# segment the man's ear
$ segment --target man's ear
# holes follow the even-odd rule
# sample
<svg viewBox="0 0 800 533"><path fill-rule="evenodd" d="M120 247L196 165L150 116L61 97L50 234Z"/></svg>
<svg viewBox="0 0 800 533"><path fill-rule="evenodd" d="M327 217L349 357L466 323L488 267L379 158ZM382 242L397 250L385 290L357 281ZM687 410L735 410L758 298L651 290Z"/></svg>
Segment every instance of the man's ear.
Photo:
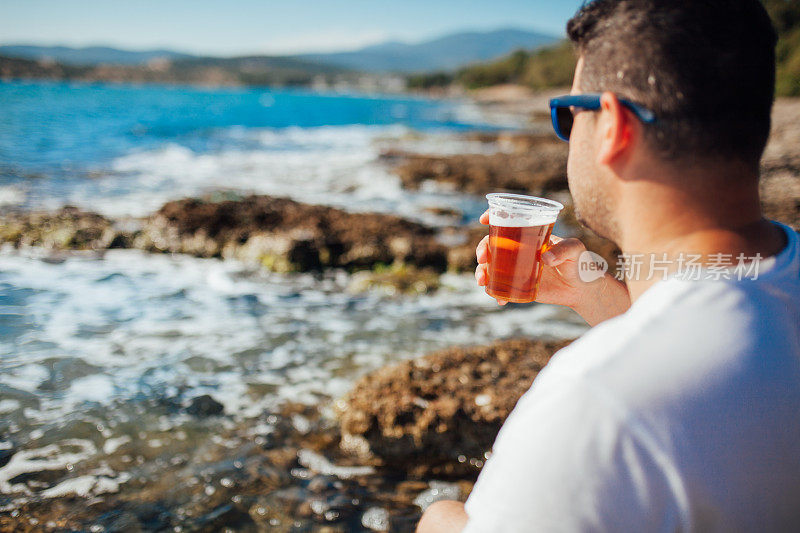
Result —
<svg viewBox="0 0 800 533"><path fill-rule="evenodd" d="M597 158L597 163L608 166L612 166L628 153L631 147L633 139L638 133L636 120L633 116L620 102L616 95L611 92L604 92L601 97L601 107L598 122L599 148Z"/></svg>

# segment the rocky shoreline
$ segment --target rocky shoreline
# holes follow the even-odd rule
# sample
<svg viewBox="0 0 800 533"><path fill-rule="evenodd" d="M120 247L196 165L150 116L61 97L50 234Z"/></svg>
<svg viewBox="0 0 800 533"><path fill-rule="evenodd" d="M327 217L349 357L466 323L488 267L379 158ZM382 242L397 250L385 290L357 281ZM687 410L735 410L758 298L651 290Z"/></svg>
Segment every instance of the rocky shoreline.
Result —
<svg viewBox="0 0 800 533"><path fill-rule="evenodd" d="M235 259L276 272L319 272L333 267L351 272L371 270L371 275L362 274L354 280L354 286L391 285L405 292L434 289L439 273L473 268L474 240L468 232L458 231L459 246L449 247L441 243L435 229L391 215L371 213L350 213L330 207L302 204L289 199L264 196L249 196L222 200L192 198L167 203L149 218L112 220L96 213L82 211L74 207L65 207L55 212L0 212L0 242L17 249L35 247L44 249L53 256L74 251L101 253L106 250L124 248L156 253L180 253L202 258Z"/></svg>
<svg viewBox="0 0 800 533"><path fill-rule="evenodd" d="M348 395L338 402L342 433L342 448L385 468L404 472L415 478L449 478L472 475L481 468L503 421L510 413L519 397L529 388L537 374L547 363L554 352L567 344L519 339L514 339L483 346L451 348L380 369L360 379Z"/></svg>
<svg viewBox="0 0 800 533"><path fill-rule="evenodd" d="M565 191L567 187L566 175L567 145L550 134L515 134L501 133L495 135L489 134L475 135L467 137L497 145L501 149L497 153L438 156L391 152L384 152L382 158L396 161L394 172L399 176L404 187L410 189L418 189L424 182L429 180L456 190L481 195L500 190L538 195L544 195L556 191Z"/></svg>
<svg viewBox="0 0 800 533"><path fill-rule="evenodd" d="M243 531L412 531L423 508L437 498L465 500L490 450L494 437L511 409L555 351L567 343L529 339L510 339L483 346L450 348L384 367L362 377L345 397L317 406L291 404L243 421L230 415L212 396L201 396L185 406L173 398L151 398L141 408L154 416L178 413L197 421L196 433L176 439L168 457L151 443L173 437L167 429L116 442L112 447L99 438L90 445L105 452L96 457L0 480L32 494L0 498L0 531L141 531L146 530L217 531L227 528ZM67 253L103 254L107 249L128 248L154 253L178 253L204 258L234 259L278 272L320 272L335 268L350 272L355 291L389 287L399 293L429 293L437 289L439 276L446 272L469 272L475 267L474 246L487 233L486 226L430 227L389 214L357 213L270 196L240 196L221 193L203 198L188 198L169 202L147 218L115 220L69 206L49 213L0 211L0 244L16 249L41 248L54 260ZM498 147L496 153L437 156L387 151L381 156L408 190L425 187L427 182L476 194L502 189L552 196L566 203L560 222L561 235L575 236L609 260L612 270L618 251L614 245L581 227L575 218L565 180L567 145L540 134L534 133L485 133L467 138ZM777 101L772 136L763 162L762 197L766 215L800 230L800 100ZM26 459L26 452L13 443L0 450L0 468Z"/></svg>
<svg viewBox="0 0 800 533"><path fill-rule="evenodd" d="M514 404L557 349L566 344L516 338L489 345L447 349L365 375L349 395L335 402L335 416L316 406L287 404L256 419L234 422L210 396L195 400L184 410L205 423L196 435L184 438L182 447L168 462L158 458L159 452L142 439L124 439L100 459L91 459L73 464L68 479L0 511L0 531L80 530L115 531L166 530L213 532L228 528L240 531L412 531L424 507L441 498L466 500L495 436ZM37 487L65 471L47 470L13 478L10 482ZM151 401L148 410L169 410L170 401ZM126 479L110 479L110 471L132 471ZM131 460L144 466L131 469ZM203 432L216 438L200 438Z"/></svg>

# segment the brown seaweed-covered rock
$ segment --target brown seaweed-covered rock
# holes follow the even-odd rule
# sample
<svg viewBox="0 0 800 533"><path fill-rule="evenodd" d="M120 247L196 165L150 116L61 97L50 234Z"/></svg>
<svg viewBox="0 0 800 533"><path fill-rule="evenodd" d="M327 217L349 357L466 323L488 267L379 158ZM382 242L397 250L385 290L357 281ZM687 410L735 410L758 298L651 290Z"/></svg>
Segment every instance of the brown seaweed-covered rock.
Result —
<svg viewBox="0 0 800 533"><path fill-rule="evenodd" d="M0 215L0 242L11 243L14 247L39 246L54 250L88 250L105 249L113 246L116 241L117 233L113 228L113 222L99 214L82 211L76 207L66 206L52 213L32 212L11 212Z"/></svg>
<svg viewBox="0 0 800 533"><path fill-rule="evenodd" d="M212 202L196 199L185 199L167 203L148 221L143 232L136 239L135 246L146 250L185 253L202 257L234 257L247 260L256 260L275 270L312 270L330 267L353 269L369 268L379 264L404 263L441 272L447 269L446 247L436 241L434 229L392 215L369 213L351 213L325 206L303 204L289 199L264 196L249 196L241 199Z"/></svg>
<svg viewBox="0 0 800 533"><path fill-rule="evenodd" d="M554 352L567 344L520 339L497 342L488 346L458 347L443 350L423 357L380 369L362 378L339 404L343 447L349 451L375 457L386 467L408 472L410 476L463 476L477 473L501 426L521 395L528 389L538 373L546 364Z"/></svg>
<svg viewBox="0 0 800 533"><path fill-rule="evenodd" d="M780 98L775 101L772 116L772 127L770 137L762 160L760 190L763 210L767 218L783 222L800 232L800 149L800 99L792 98Z"/></svg>
<svg viewBox="0 0 800 533"><path fill-rule="evenodd" d="M430 180L448 185L460 191L481 194L499 190L519 191L540 195L550 191L558 191L567 189L566 170L568 147L554 138L541 136L522 138L508 142L517 143L525 150L490 154L469 154L442 156L420 155L406 155L393 171L399 176L404 187L417 190L423 182Z"/></svg>
<svg viewBox="0 0 800 533"><path fill-rule="evenodd" d="M456 242L448 248L448 263L450 270L457 272L471 272L477 267L476 248L478 244L489 232L488 226L482 225L475 225L464 229L459 228L446 231L447 238Z"/></svg>
<svg viewBox="0 0 800 533"><path fill-rule="evenodd" d="M784 171L762 177L760 186L763 212L768 219L779 221L790 226L796 231L800 231L800 170L796 173Z"/></svg>
<svg viewBox="0 0 800 533"><path fill-rule="evenodd" d="M466 140L476 141L484 143L493 143L504 152L511 153L523 154L532 150L547 149L551 147L563 147L560 141L549 130L550 126L548 113L547 120L547 132L543 134L532 131L506 131L484 132L470 132L463 134Z"/></svg>

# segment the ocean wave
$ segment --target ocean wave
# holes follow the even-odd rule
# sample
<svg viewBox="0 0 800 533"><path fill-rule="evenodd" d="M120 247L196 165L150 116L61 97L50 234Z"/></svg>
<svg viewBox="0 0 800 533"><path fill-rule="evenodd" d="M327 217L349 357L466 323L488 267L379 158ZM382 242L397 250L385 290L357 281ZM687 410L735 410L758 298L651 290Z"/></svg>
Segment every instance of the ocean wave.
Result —
<svg viewBox="0 0 800 533"><path fill-rule="evenodd" d="M225 190L288 197L304 202L331 205L354 211L390 212L435 225L453 223L452 219L431 214L431 207L448 207L463 212L468 219L477 216L482 210L482 201L472 196L435 188L418 191L403 190L399 180L379 158L380 153L390 147L426 153L480 153L495 150L483 143L463 140L445 132L420 136L401 126L374 126L353 125L311 128L253 129L234 127L216 131L215 150L199 151L173 141L157 148L128 154L112 161L109 172L99 178L76 181L62 198L50 197L50 204L67 203L98 211L109 216L147 216L168 201L218 190Z"/></svg>
<svg viewBox="0 0 800 533"><path fill-rule="evenodd" d="M11 355L0 360L0 387L10 388L24 407L14 413L22 425L56 420L95 405L112 405L138 398L179 394L181 402L202 394L212 394L230 414L250 416L285 400L315 403L320 397L334 397L345 392L354 378L391 360L401 359L455 344L480 343L511 335L575 336L586 328L553 306L500 310L474 283L470 276L444 275L442 290L429 296L389 298L377 293L355 294L347 293L348 275L338 272L321 279L308 274L282 275L252 271L237 262L148 255L133 250L110 251L102 260L72 257L57 265L20 254L0 254L0 298L10 303L19 319L19 327L6 327L0 337L0 351ZM24 357L17 348L25 344ZM33 395L38 402L25 403Z"/></svg>
<svg viewBox="0 0 800 533"><path fill-rule="evenodd" d="M15 186L0 186L0 206L11 206L20 205L24 203L27 197L27 193L19 187Z"/></svg>

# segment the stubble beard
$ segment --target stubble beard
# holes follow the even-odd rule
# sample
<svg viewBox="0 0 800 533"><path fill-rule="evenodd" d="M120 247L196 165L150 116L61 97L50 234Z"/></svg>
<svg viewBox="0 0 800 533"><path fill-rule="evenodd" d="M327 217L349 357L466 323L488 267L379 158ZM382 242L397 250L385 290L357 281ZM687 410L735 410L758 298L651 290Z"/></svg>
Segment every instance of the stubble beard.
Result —
<svg viewBox="0 0 800 533"><path fill-rule="evenodd" d="M609 198L600 187L591 187L584 191L573 191L574 212L575 216L579 223L588 228L600 237L616 242L619 235L617 229L612 206Z"/></svg>

